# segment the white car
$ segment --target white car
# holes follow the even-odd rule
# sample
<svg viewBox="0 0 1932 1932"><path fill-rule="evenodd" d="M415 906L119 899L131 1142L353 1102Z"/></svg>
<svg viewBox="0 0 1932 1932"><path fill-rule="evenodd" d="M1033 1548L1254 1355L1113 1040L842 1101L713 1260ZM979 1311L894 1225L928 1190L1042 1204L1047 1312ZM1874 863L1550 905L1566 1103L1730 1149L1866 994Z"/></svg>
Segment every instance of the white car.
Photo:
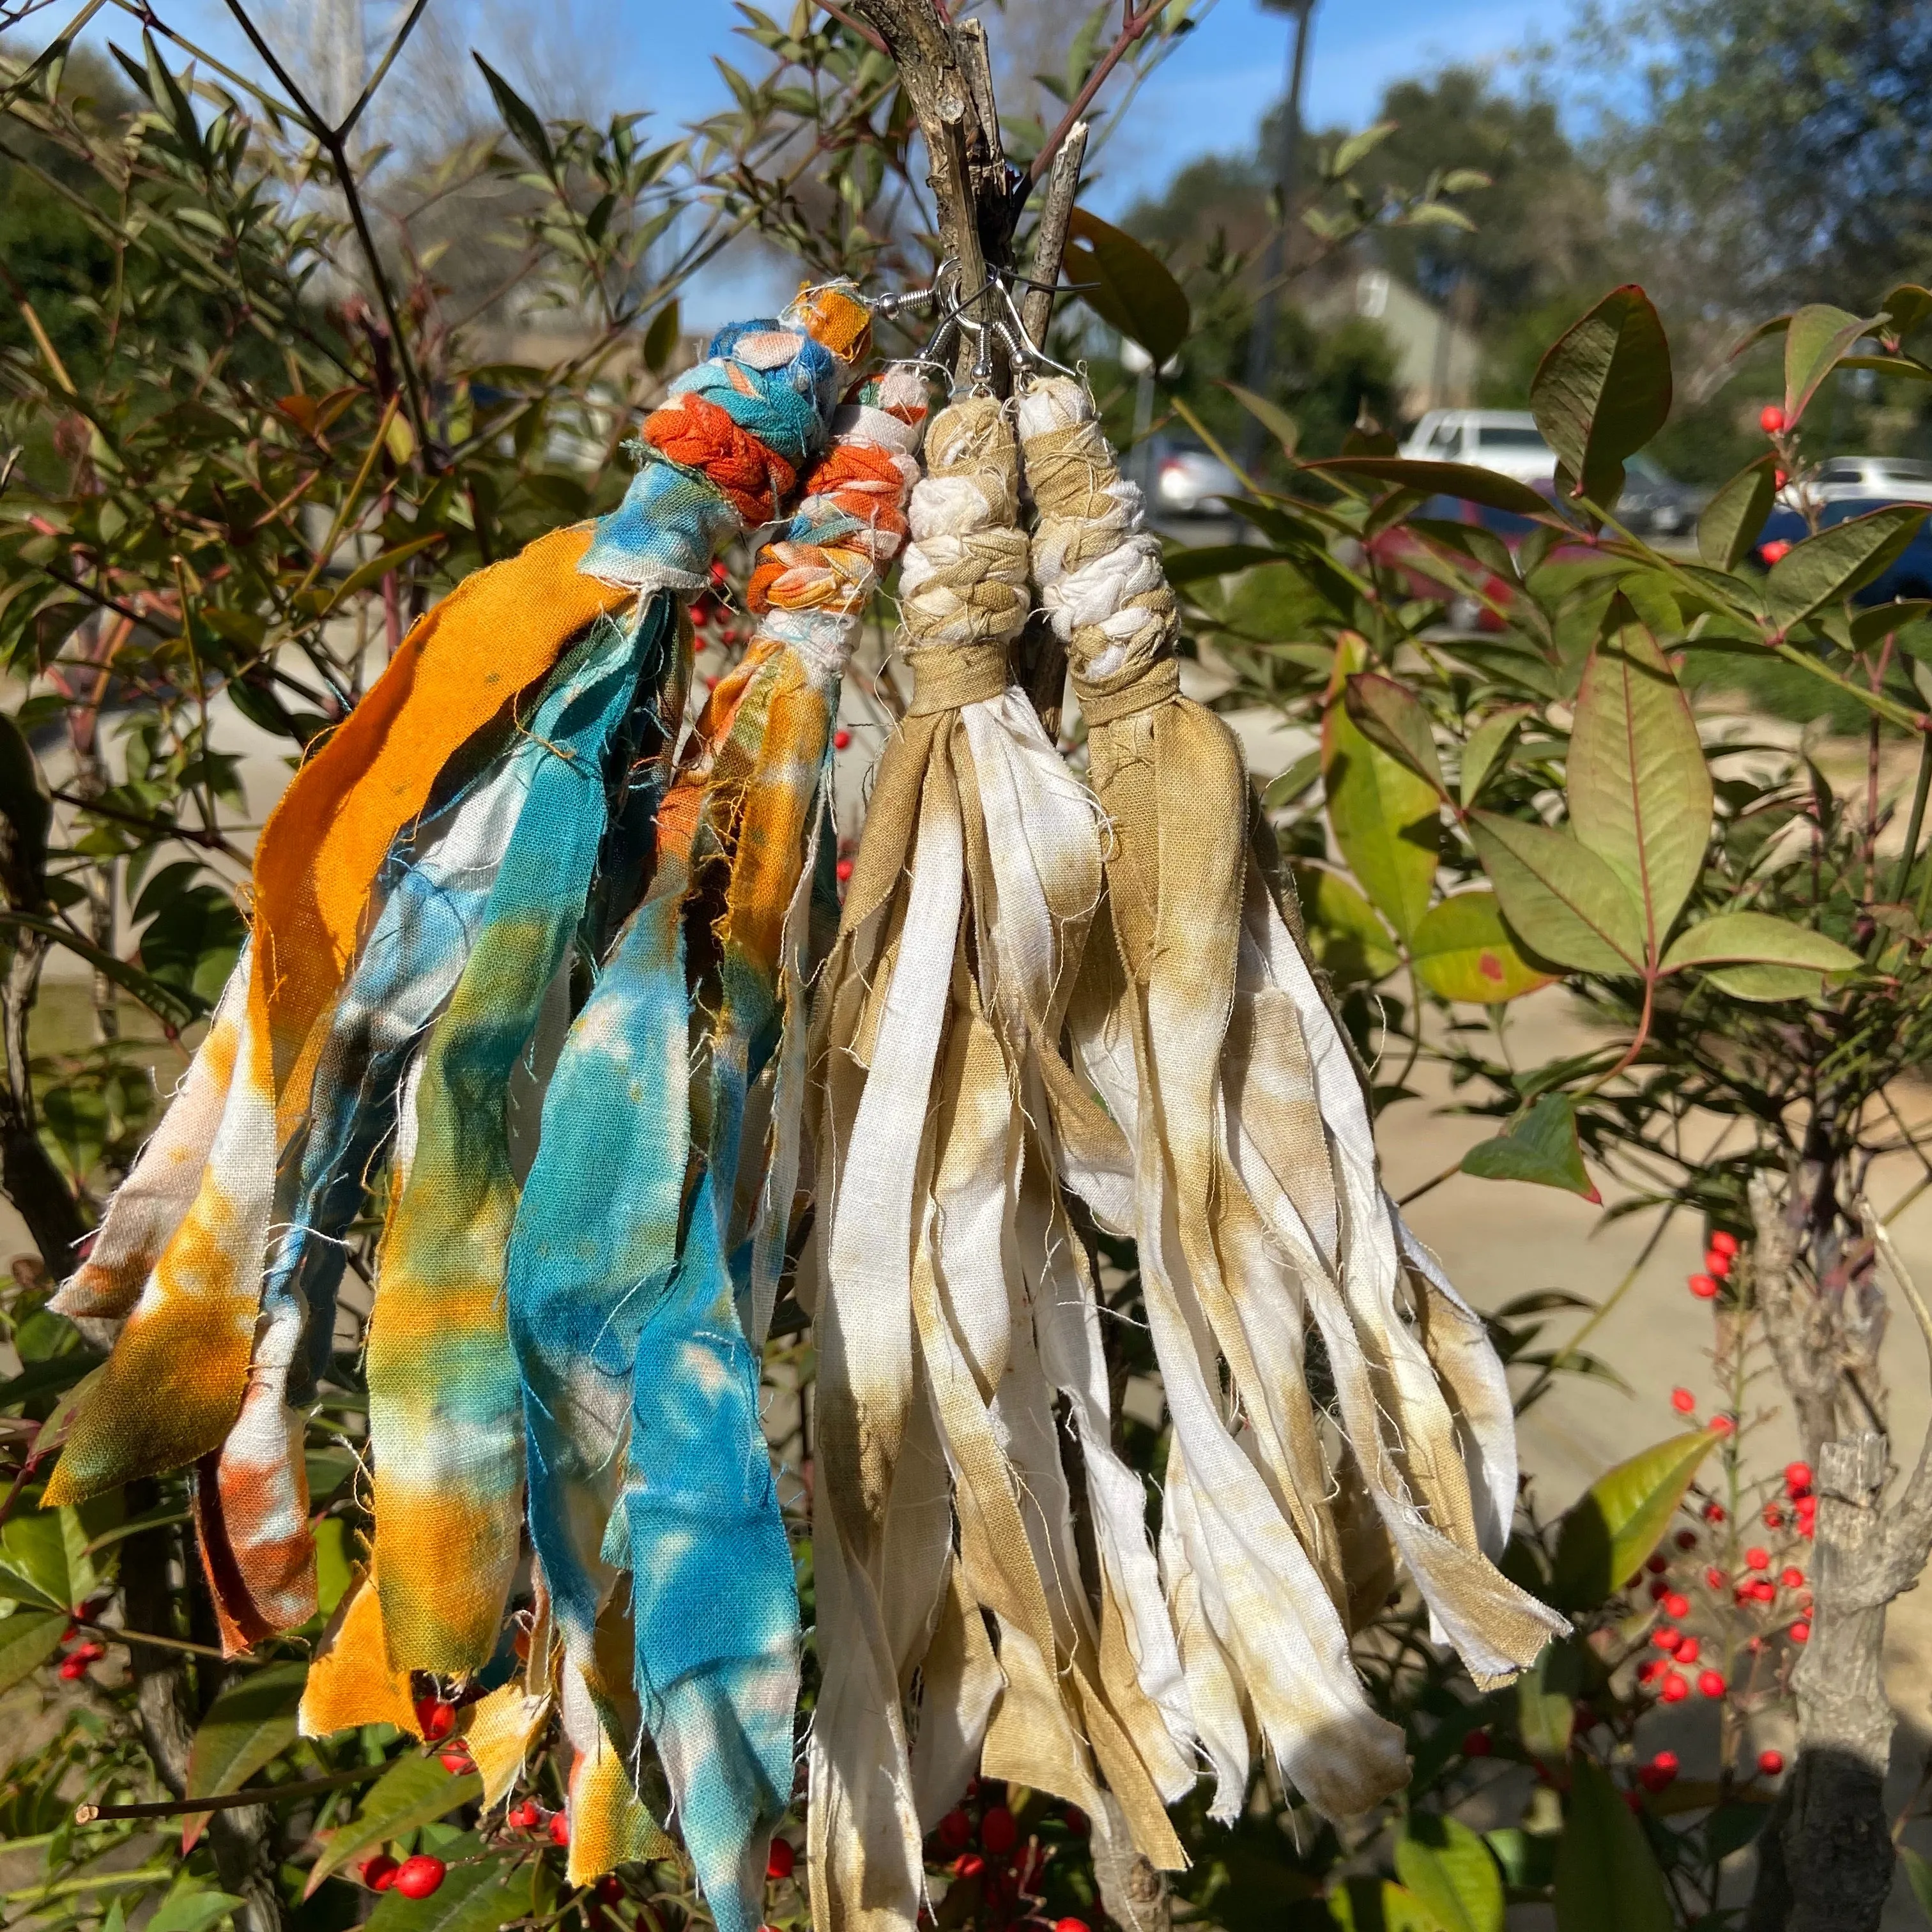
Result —
<svg viewBox="0 0 1932 1932"><path fill-rule="evenodd" d="M1495 472L1532 484L1554 478L1556 457L1538 429L1534 416L1527 411L1447 410L1426 412L1400 451L1407 458L1460 463Z"/></svg>
<svg viewBox="0 0 1932 1932"><path fill-rule="evenodd" d="M1823 461L1808 481L1811 493L1820 503L1868 497L1891 502L1932 502L1932 463L1908 458L1868 457L1838 457Z"/></svg>

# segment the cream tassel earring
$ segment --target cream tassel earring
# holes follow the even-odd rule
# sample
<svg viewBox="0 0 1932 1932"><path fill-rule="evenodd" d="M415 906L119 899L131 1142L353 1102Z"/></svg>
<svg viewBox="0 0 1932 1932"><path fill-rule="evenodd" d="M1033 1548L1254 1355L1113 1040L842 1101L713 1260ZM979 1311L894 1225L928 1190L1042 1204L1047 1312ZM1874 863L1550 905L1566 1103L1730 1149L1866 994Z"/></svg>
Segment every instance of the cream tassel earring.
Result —
<svg viewBox="0 0 1932 1932"><path fill-rule="evenodd" d="M1096 1316L1060 1208L1044 1133L1064 1015L1102 878L1099 814L1008 677L1005 655L1028 609L1013 427L1000 404L975 397L943 411L928 430L928 476L915 487L899 596L916 694L884 758L814 1022L821 1270L814 1550L822 1686L811 1739L812 1893L819 1932L910 1932L922 1898L922 1837L976 1770L1058 1794L1165 1866L1183 1862L1162 1806L1193 1780L1179 1656L1166 1621L1136 1492L1126 1540L1115 1535L1130 1472L1111 1461ZM1096 1620L1082 1576L1054 1412L1062 1388L1101 1484L1114 1484Z"/></svg>
<svg viewBox="0 0 1932 1932"><path fill-rule="evenodd" d="M1090 1187L1096 1214L1137 1238L1146 1304L1174 1428L1160 1546L1195 1716L1220 1773L1215 1815L1234 1816L1248 1777L1245 1702L1287 1775L1317 1808L1336 1816L1362 1810L1406 1781L1402 1736L1370 1707L1348 1653L1352 1586L1364 1580L1348 1504L1364 1492L1429 1605L1436 1628L1484 1680L1526 1666L1564 1621L1495 1570L1514 1504L1515 1456L1507 1388L1480 1322L1408 1233L1381 1186L1366 1102L1350 1054L1270 887L1271 857L1237 741L1222 720L1179 694L1176 607L1135 487L1124 482L1082 385L1049 377L1021 398L1018 427L1038 517L1032 560L1088 722L1090 778L1114 835L1106 866L1108 945L1097 922L1069 1026L1082 1068L1134 1145L1130 1222L1120 1221L1118 1187ZM1303 1350L1311 1322L1333 1371L1341 1448L1310 1400Z"/></svg>

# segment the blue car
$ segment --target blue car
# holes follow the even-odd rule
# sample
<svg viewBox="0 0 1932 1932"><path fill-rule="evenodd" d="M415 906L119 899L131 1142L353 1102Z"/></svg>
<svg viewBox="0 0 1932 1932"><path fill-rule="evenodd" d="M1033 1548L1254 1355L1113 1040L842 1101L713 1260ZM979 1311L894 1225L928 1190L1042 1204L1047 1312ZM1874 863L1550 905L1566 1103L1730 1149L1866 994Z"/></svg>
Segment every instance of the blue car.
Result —
<svg viewBox="0 0 1932 1932"><path fill-rule="evenodd" d="M1932 514L1932 465L1905 459L1840 458L1822 464L1810 482L1820 503L1820 525L1826 528L1900 502L1924 506ZM1932 523L1921 524L1908 546L1880 575L1856 593L1855 602L1874 605L1899 598L1932 599ZM1804 518L1781 500L1774 505L1754 549L1759 561L1768 565L1810 534Z"/></svg>

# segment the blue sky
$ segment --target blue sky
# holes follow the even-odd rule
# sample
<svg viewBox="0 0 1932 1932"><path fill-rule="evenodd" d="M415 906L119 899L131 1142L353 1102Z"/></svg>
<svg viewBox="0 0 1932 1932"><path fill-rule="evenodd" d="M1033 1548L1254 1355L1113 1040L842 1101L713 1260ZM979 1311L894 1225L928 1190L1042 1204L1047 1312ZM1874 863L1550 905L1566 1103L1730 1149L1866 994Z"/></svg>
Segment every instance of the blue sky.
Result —
<svg viewBox="0 0 1932 1932"><path fill-rule="evenodd" d="M713 59L716 56L755 73L765 57L732 32L740 17L729 0L432 0L429 16L454 56L471 45L516 78L527 62L506 17L548 22L543 64L566 69L572 41L584 48L582 84L598 106L650 108L672 123L706 113L729 99ZM1219 0L1143 89L1126 134L1106 150L1091 205L1114 213L1195 155L1250 145L1264 112L1282 91L1290 22L1250 0ZM1510 58L1535 34L1553 30L1549 0L1318 0L1308 79L1307 115L1316 126L1365 125L1388 82L1456 61L1497 65L1507 82ZM254 62L220 0L155 0L160 16L225 57L252 70ZM291 35L316 0L250 0L257 17L278 17ZM391 7L367 0L372 52ZM708 293L734 302L751 292L728 276ZM111 14L116 38L133 44L132 22ZM767 11L783 18L790 0L764 0ZM1030 0L1008 0L1016 11Z"/></svg>

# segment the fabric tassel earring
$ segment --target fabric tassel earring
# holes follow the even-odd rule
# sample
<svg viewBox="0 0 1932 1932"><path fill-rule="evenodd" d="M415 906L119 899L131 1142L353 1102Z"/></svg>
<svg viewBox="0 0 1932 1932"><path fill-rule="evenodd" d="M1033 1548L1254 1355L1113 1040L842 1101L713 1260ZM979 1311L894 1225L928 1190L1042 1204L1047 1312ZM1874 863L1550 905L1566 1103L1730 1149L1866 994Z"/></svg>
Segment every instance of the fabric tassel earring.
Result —
<svg viewBox="0 0 1932 1932"><path fill-rule="evenodd" d="M1052 1190L1050 1156L1038 1138L1054 1041L1102 874L1096 806L1058 756L1005 662L1028 610L1014 430L1000 403L968 398L935 418L900 584L904 647L916 678L912 704L880 764L837 944L822 981L814 1023L820 1264L814 1550L821 1686L810 1739L811 1893L820 1932L912 1926L922 1899L922 1838L976 1769L1057 1793L1167 1867L1183 1862L1162 1805L1193 1781L1180 1676L1134 1478L1112 1458L1096 1316ZM1086 1462L1103 1557L1100 1628L1084 1582L1054 1407L1065 1396ZM1133 1492L1121 1538L1120 1484Z"/></svg>
<svg viewBox="0 0 1932 1932"><path fill-rule="evenodd" d="M835 290L803 304L800 324L734 326L644 426L644 464L620 510L477 574L420 621L373 691L295 780L257 850L252 939L180 1098L116 1200L61 1305L74 1315L124 1325L70 1436L47 1500L71 1502L136 1476L194 1463L203 1557L231 1651L314 1613L314 1559L300 1450L302 1409L330 1346L342 1245L374 1153L396 1133L383 1298L370 1359L378 1507L388 1491L388 1663L394 1669L472 1670L489 1657L519 1542L521 1426L500 1301L513 1186L503 1144L508 1084L587 897L614 786L632 835L659 796L688 667L675 594L702 586L716 549L748 524L770 519L823 439L862 306ZM419 1145L415 1199L399 1183L409 1143ZM416 1133L418 1086L429 1132Z"/></svg>
<svg viewBox="0 0 1932 1932"><path fill-rule="evenodd" d="M1054 377L1033 386L1018 404L1024 460L1038 513L1032 560L1088 725L1089 776L1112 825L1104 944L1098 924L1069 1023L1081 1066L1133 1145L1132 1175L1088 1190L1097 1216L1137 1240L1146 1306L1173 1426L1160 1543L1162 1567L1195 1716L1220 1778L1214 1814L1232 1821L1248 1786L1247 1708L1293 1784L1328 1816L1359 1813L1406 1780L1401 1734L1372 1711L1348 1658L1352 1600L1384 1586L1385 1566L1359 1554L1359 1532L1378 1517L1446 1638L1481 1681L1508 1678L1566 1624L1494 1569L1514 1508L1515 1452L1508 1387L1480 1322L1413 1238L1381 1186L1364 1090L1348 1048L1282 910L1292 908L1232 732L1179 692L1176 606L1135 488L1123 481L1082 385ZM1304 1347L1312 1322L1336 1388L1336 1430L1311 1401Z"/></svg>
<svg viewBox="0 0 1932 1932"><path fill-rule="evenodd" d="M660 815L661 846L652 887L572 1028L546 1096L540 1148L518 1210L508 1279L511 1324L526 1386L532 1537L572 1670L607 1710L615 1702L598 1660L625 1572L643 1725L656 1744L710 1910L722 1932L750 1932L760 1922L768 1840L790 1798L799 1666L795 1576L760 1422L758 1355L770 1320L796 1181L804 1055L806 949L842 675L866 604L899 546L926 405L922 382L900 369L863 384L835 419L832 448L805 480L800 508L753 572L748 600L759 620L745 659L715 690Z"/></svg>

